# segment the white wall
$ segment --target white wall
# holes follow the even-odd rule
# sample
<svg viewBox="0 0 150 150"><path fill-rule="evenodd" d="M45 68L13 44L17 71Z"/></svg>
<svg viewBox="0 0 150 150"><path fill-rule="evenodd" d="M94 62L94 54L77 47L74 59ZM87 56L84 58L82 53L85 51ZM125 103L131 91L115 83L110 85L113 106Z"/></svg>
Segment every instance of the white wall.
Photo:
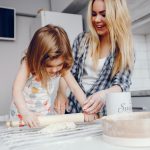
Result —
<svg viewBox="0 0 150 150"><path fill-rule="evenodd" d="M29 43L30 35L29 29L32 18L26 17L17 17L17 25L16 23L17 29L17 34L16 41L0 41L0 72L1 70L0 79L0 115L2 114L6 114L8 111L11 99L12 87L13 80L15 79L16 74L18 67L20 63L20 60L23 54Z"/></svg>
<svg viewBox="0 0 150 150"><path fill-rule="evenodd" d="M147 51L147 55L149 62L148 60L149 68L149 78L150 76L150 35L149 33L146 37ZM149 84L150 84L150 83L149 82Z"/></svg>
<svg viewBox="0 0 150 150"><path fill-rule="evenodd" d="M131 89L132 91L141 90L149 90L150 88L150 79L149 64L148 53L146 41L146 36L142 35L134 35L134 45L135 53L136 57L135 66L132 78L132 84Z"/></svg>
<svg viewBox="0 0 150 150"><path fill-rule="evenodd" d="M16 9L17 13L23 13L27 14L36 15L38 10L42 8L46 10L50 10L50 0L0 0L0 6L11 7L12 7Z"/></svg>

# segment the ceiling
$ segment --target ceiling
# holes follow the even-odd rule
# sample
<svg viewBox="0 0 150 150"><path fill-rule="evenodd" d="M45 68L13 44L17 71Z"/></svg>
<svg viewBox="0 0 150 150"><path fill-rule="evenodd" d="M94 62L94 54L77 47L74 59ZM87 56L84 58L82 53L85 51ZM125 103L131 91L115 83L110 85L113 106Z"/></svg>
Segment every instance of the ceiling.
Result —
<svg viewBox="0 0 150 150"><path fill-rule="evenodd" d="M87 6L89 0L73 0L73 1L69 6L68 4L68 8L67 6L63 11L63 12L68 13L76 13L83 9L83 8Z"/></svg>
<svg viewBox="0 0 150 150"><path fill-rule="evenodd" d="M133 29L133 33L139 34L143 34L146 35L146 34L150 34L150 8L149 10L150 6L150 0L127 0L128 6L132 19L133 27L132 25Z"/></svg>
<svg viewBox="0 0 150 150"><path fill-rule="evenodd" d="M145 24L144 25L139 27L140 28L134 29L133 28L133 33L138 34L144 34L145 35L150 34L150 22L149 22Z"/></svg>

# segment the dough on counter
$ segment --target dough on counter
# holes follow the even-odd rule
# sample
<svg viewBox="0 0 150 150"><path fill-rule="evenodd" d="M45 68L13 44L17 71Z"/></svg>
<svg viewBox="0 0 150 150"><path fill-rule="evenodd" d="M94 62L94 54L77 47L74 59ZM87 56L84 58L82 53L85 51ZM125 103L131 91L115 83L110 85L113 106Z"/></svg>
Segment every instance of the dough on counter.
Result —
<svg viewBox="0 0 150 150"><path fill-rule="evenodd" d="M75 129L76 128L76 124L73 122L60 122L62 123L59 122L57 123L53 123L47 126L39 131L41 133L52 133L63 130L71 129Z"/></svg>

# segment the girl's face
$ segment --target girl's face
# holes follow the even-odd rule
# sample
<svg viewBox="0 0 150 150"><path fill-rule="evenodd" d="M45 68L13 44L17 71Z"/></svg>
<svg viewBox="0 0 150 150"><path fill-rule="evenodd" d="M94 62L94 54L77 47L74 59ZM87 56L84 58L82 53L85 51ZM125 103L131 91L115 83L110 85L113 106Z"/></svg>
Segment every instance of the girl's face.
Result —
<svg viewBox="0 0 150 150"><path fill-rule="evenodd" d="M59 74L59 73L63 67L64 62L64 58L63 57L59 57L53 60L49 60L46 64L46 70L51 77L52 77Z"/></svg>
<svg viewBox="0 0 150 150"><path fill-rule="evenodd" d="M95 0L92 7L92 22L95 29L98 35L102 36L103 35L107 34L108 32L108 27L107 29L105 14L106 16L105 4L103 0Z"/></svg>

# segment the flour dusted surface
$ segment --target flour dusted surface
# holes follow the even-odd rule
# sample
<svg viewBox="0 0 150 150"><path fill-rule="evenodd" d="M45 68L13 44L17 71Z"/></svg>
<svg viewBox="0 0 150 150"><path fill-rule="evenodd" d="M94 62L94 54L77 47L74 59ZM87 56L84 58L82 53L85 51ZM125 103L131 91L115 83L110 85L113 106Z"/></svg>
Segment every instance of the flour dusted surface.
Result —
<svg viewBox="0 0 150 150"><path fill-rule="evenodd" d="M41 133L53 133L59 131L70 129L75 129L76 128L76 124L73 122L60 122L62 123L58 122L60 123L53 123L47 126L39 131Z"/></svg>

